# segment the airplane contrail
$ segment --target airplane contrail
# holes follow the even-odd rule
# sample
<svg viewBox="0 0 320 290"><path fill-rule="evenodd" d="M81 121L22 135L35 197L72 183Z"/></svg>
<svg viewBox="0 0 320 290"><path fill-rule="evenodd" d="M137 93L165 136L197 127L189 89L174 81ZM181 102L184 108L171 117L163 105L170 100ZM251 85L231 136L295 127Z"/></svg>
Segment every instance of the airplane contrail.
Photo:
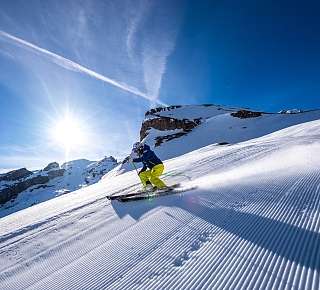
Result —
<svg viewBox="0 0 320 290"><path fill-rule="evenodd" d="M75 62L47 50L29 42L0 30L0 38L6 39L18 45L28 48L49 58L53 62L58 65L66 69L78 72L83 73L97 79L107 83L138 96L153 102L157 102L159 104L166 105L160 101L154 96L150 96L142 92L136 88L121 82L114 80L96 72Z"/></svg>

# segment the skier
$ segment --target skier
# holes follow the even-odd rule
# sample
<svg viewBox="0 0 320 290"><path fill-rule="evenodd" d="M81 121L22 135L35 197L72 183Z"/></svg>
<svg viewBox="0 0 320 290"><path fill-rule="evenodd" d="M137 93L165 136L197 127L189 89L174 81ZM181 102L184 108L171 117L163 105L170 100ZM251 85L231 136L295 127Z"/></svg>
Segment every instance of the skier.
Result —
<svg viewBox="0 0 320 290"><path fill-rule="evenodd" d="M160 189L164 189L168 186L159 178L164 170L164 166L162 162L150 148L147 144L139 143L141 142L136 142L133 146L132 152L129 158L129 162L143 162L143 167L138 174L140 178L143 185L144 190L153 185L153 190ZM134 158L134 155L138 155L138 158Z"/></svg>

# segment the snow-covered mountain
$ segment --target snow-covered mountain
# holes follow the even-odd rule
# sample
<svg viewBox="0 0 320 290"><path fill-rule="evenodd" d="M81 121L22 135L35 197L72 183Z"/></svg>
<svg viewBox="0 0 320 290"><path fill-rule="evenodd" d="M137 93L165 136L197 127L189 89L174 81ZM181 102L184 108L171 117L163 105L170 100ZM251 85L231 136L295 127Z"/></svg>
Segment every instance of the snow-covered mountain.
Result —
<svg viewBox="0 0 320 290"><path fill-rule="evenodd" d="M142 139L144 138L147 143L155 146L158 155L165 159L171 158L211 144L222 145L233 144L244 141L263 136L284 128L305 122L320 119L320 110L313 110L304 112L300 110L285 110L280 113L270 113L250 111L249 109L237 108L232 108L216 105L202 105L198 106L174 106L150 110L146 114L140 134ZM159 126L162 122L166 122L173 124L177 122L183 122L190 125L188 127L179 128L179 126Z"/></svg>
<svg viewBox="0 0 320 290"><path fill-rule="evenodd" d="M83 187L98 182L100 178L117 165L117 160L111 156L98 161L91 161L83 159L71 161L63 164L60 168L58 163L54 162L50 163L44 169L35 171L30 171L25 168L11 171L5 174L0 174L0 217L47 200L62 194L68 193Z"/></svg>
<svg viewBox="0 0 320 290"><path fill-rule="evenodd" d="M183 187L198 187L182 194L129 203L111 202L107 200L106 195L132 192L140 187L139 180L134 171L108 177L92 185L33 206L0 219L0 290L79 289L309 289L318 290L320 286L320 121L315 112L293 115L265 115L251 119L241 119L224 114L212 115L186 135L161 144L164 154L172 148L176 157L165 161L166 173L163 178L167 184L181 183ZM178 156L176 147L180 144L181 150L190 150L211 140L212 144ZM262 135L267 129L275 132L258 138L248 139L255 134ZM226 128L228 134L222 135L222 128ZM221 132L218 139L213 132ZM229 131L239 135L233 138ZM223 141L231 144L216 145ZM248 132L245 137L238 132ZM290 122L299 124L291 127ZM277 126L287 128L276 130ZM308 118L317 120L308 122ZM214 118L218 123L214 127Z"/></svg>
<svg viewBox="0 0 320 290"><path fill-rule="evenodd" d="M296 109L292 110L283 110L278 113L255 112L245 108L237 108L206 104L206 105L173 106L156 108L146 112L145 117L140 130L140 138L153 147L157 155L164 160L176 157L211 144L218 146L227 146L269 134L278 130L302 123L315 120L320 119L320 110L316 110L304 111ZM131 164L125 162L120 164L108 173L103 178L113 177L133 169Z"/></svg>

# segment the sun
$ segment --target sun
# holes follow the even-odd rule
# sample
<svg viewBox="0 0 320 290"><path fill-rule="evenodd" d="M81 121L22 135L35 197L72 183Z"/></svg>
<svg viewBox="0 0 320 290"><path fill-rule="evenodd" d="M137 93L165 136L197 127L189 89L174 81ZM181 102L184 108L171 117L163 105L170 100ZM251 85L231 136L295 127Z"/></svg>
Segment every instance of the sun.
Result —
<svg viewBox="0 0 320 290"><path fill-rule="evenodd" d="M76 147L83 146L86 140L86 136L85 129L81 122L74 117L69 115L65 115L62 119L57 121L52 130L51 134L53 139L59 146L63 147L66 152L68 152Z"/></svg>

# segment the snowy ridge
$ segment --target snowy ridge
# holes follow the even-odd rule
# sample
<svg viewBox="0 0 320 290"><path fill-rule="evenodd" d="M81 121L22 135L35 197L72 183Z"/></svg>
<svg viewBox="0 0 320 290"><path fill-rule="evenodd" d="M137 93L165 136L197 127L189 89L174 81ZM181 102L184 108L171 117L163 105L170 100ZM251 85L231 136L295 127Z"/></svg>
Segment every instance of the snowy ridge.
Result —
<svg viewBox="0 0 320 290"><path fill-rule="evenodd" d="M7 289L319 289L320 281L320 156L320 120L287 128L263 137L228 146L211 145L165 162L167 173L165 180L169 185L180 181L185 185L198 185L199 189L184 194L125 204L107 201L106 195L132 191L140 187L135 172L131 171L5 217L0 220L0 281L0 289Z"/></svg>
<svg viewBox="0 0 320 290"><path fill-rule="evenodd" d="M157 113L157 115L185 119L183 118L192 119L201 118L203 123L184 136L162 144L155 148L158 155L165 159L169 159L214 143L219 144L228 143L233 144L244 141L263 136L282 129L301 123L320 119L320 110L316 110L292 114L261 113L260 117L242 119L232 116L232 113L236 112L241 109L231 108L213 105L214 106L183 106L174 110ZM156 137L166 134L166 133L151 128L145 142L149 144L154 145Z"/></svg>
<svg viewBox="0 0 320 290"><path fill-rule="evenodd" d="M188 106L179 106L175 108L158 112L153 115L147 114L146 119L157 116L173 117L179 119L185 119L192 120L200 118L202 123L183 136L163 143L159 146L153 149L159 157L164 160L176 157L181 155L206 146L212 144L218 147L250 140L254 138L260 137L285 128L302 123L320 119L320 110L315 110L291 114L287 113L261 113L262 115L258 117L241 119L233 116L230 114L237 112L240 108L231 108L215 105L201 105L199 106L192 105ZM175 134L184 131L181 129L161 131L150 127L145 142L153 147L156 139L160 136ZM129 163L119 164L119 165L105 175L102 179L107 179L124 173L133 169Z"/></svg>
<svg viewBox="0 0 320 290"><path fill-rule="evenodd" d="M43 180L38 184L27 186L22 192L21 190L8 201L0 205L0 217L2 217L23 209L67 193L71 192L99 181L101 177L116 166L118 161L111 156L98 161L91 161L84 159L70 161L65 163L60 168L59 164L54 162L49 164L48 166L54 166L50 169L44 169L31 172L27 177L14 180L14 181L0 181L0 196L2 188L4 190L14 185L19 189L22 183L28 181L28 179L37 178L41 175L45 177L51 174L53 176L44 180Z"/></svg>

